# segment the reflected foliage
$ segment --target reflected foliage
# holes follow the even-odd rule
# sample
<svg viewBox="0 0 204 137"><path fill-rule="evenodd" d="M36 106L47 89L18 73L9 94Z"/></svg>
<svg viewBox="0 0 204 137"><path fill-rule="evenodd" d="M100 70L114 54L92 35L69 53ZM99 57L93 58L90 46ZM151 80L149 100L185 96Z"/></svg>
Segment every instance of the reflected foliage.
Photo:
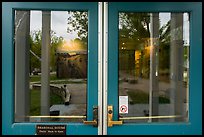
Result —
<svg viewBox="0 0 204 137"><path fill-rule="evenodd" d="M149 76L149 53L147 48L150 35L149 22L150 24L150 17L149 13L119 13L119 69L124 71L124 72L132 75L138 77L144 77L148 78Z"/></svg>
<svg viewBox="0 0 204 137"><path fill-rule="evenodd" d="M136 77L149 78L150 68L150 47L149 49L150 41L150 14L148 13L129 13L125 12L127 13L119 13L119 69L121 70L125 70L125 72L132 75ZM159 30L159 71L161 75L169 75L170 59L170 19L167 23L162 26Z"/></svg>
<svg viewBox="0 0 204 137"><path fill-rule="evenodd" d="M31 66L30 71L32 72L35 68L40 69L41 63L41 61L39 59L41 58L41 54L42 38L42 31L40 30L35 30L30 33L30 50L36 55L30 54L30 68ZM58 47L59 47L63 44L64 40L63 37L60 36L60 37L56 35L57 34L53 31L50 32L51 34L50 57L50 67L53 69L55 69L56 64L56 60L55 53Z"/></svg>
<svg viewBox="0 0 204 137"><path fill-rule="evenodd" d="M77 31L77 34L80 39L81 40L85 42L89 41L88 40L88 14L87 12L73 11L68 11L68 14L69 16L67 20L68 27L67 28L67 33L69 33Z"/></svg>

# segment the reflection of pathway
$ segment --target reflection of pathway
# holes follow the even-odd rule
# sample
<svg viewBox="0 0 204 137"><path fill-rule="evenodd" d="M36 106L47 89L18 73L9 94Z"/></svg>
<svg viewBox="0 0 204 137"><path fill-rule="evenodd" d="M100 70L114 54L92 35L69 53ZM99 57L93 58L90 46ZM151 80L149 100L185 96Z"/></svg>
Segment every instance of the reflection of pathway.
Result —
<svg viewBox="0 0 204 137"><path fill-rule="evenodd" d="M82 83L78 84L67 84L69 90L71 95L71 98L70 105L66 106L63 104L58 105L54 105L50 108L51 112L53 110L60 110L60 115L65 116L81 116L86 115L86 84L81 84ZM73 122L80 122L83 120L81 119L60 119L60 121Z"/></svg>
<svg viewBox="0 0 204 137"><path fill-rule="evenodd" d="M144 117L144 110L148 110L149 109L149 105L147 104L136 104L132 105L129 105L128 108L128 114L124 114L120 116L129 117ZM169 116L171 115L171 111L170 111L172 106L169 104L159 104L159 112L158 116ZM148 119L138 119L136 120L124 120L124 122L132 123L136 122L134 123L147 123L148 121ZM159 122L168 122L172 121L172 118L161 118L160 117ZM184 104L184 113L186 109L186 107L187 105L184 102L183 106ZM186 117L187 119L187 115L185 115Z"/></svg>
<svg viewBox="0 0 204 137"><path fill-rule="evenodd" d="M63 104L59 104L53 105L50 109L51 111L56 110L60 110L60 115L63 116L82 116L86 115L86 84L82 83L78 84L74 84L75 83L71 84L66 84L69 90L71 95L71 99L70 104L66 106ZM60 121L65 122L82 122L82 119L71 119L61 118ZM63 86L63 84L58 84L59 86Z"/></svg>
<svg viewBox="0 0 204 137"><path fill-rule="evenodd" d="M82 79L69 79L69 81L74 82L80 82L78 83L74 83L66 84L69 90L71 94L71 96L72 98L70 103L73 104L85 104L86 102L86 96L87 98L86 93L87 87L85 83L79 83L85 81ZM40 81L36 81L38 82L30 82L30 87L32 90L32 86L35 85L33 84L41 86ZM49 84L55 86L56 86L60 88L64 86L65 84ZM65 81L67 80L53 80L50 82L60 82Z"/></svg>
<svg viewBox="0 0 204 137"><path fill-rule="evenodd" d="M50 111L59 110L61 116L72 116L70 115L81 116L86 115L86 107L87 97L86 92L87 88L85 83L72 83L70 84L66 84L70 92L71 96L70 104L68 105L60 104L56 104L50 107ZM60 118L60 121L69 122L80 122L83 120L81 119L66 119ZM33 122L40 122L40 119L38 118L31 118L30 121ZM63 87L64 84L49 84L59 87ZM38 82L32 82L30 85L36 84L34 83L40 83ZM77 82L80 80L71 80Z"/></svg>
<svg viewBox="0 0 204 137"><path fill-rule="evenodd" d="M86 84L82 83L78 83L78 84L73 83L71 84L66 84L69 90L71 95L71 99L70 104L86 104L86 96L87 98L86 94L86 90L87 90ZM60 87L64 85L65 84L54 84L57 85Z"/></svg>
<svg viewBox="0 0 204 137"><path fill-rule="evenodd" d="M87 98L86 91L86 84L67 84L68 87L70 91L72 98L70 103L73 104L86 104L86 96Z"/></svg>
<svg viewBox="0 0 204 137"><path fill-rule="evenodd" d="M139 78L137 79L137 83L133 84L128 82L128 80L134 79L134 77L121 72L120 73L119 91L119 95L123 95L128 96L127 93L127 91L133 91L137 92L137 90L143 91L144 92L149 93L149 89L150 83L149 79ZM128 107L128 114L121 114L121 116L128 117L145 117L144 110L149 110L149 104L129 104ZM159 116L167 116L171 115L172 112L171 111L174 106L171 104L159 104ZM170 97L170 92L171 87L170 83L169 83L161 81L159 83L159 93L160 95L164 95L168 97ZM148 121L148 119L144 119L140 120L126 120L123 122L133 122L138 123L142 122L143 123L147 123ZM167 118L163 119L159 119L159 122L168 122L172 121L171 119ZM183 97L186 97L186 89L183 85ZM187 104L185 103L183 103L184 109L184 114L186 114L187 110L186 111ZM128 99L131 100L131 98Z"/></svg>
<svg viewBox="0 0 204 137"><path fill-rule="evenodd" d="M119 87L125 89L132 89L132 90L136 89L141 90L145 92L149 92L149 79L146 79L140 78L138 79L136 84L131 84L127 82L120 82ZM164 91L169 88L170 88L170 84L168 83L163 82L159 82L159 87L160 91Z"/></svg>
<svg viewBox="0 0 204 137"><path fill-rule="evenodd" d="M76 115L81 116L86 114L86 106L87 98L86 91L87 89L86 84L82 83L78 83L78 84L73 83L71 84L67 84L69 90L71 94L71 98L70 105L68 106L63 105L65 104L58 104L54 105L49 109L52 110L56 110L56 109L60 110L60 115L65 115L67 116L72 115ZM120 82L119 86L120 90L120 95L127 95L126 91L127 92L129 90L133 90L138 89L147 92L149 92L149 80L147 79L138 79L138 83L134 84L131 84L127 82ZM149 105L147 104L138 104L130 105L129 103L129 114L125 116L144 116L143 110L147 110L149 109ZM159 110L159 115L169 115L170 105L171 104L160 104L159 106L160 112ZM171 87L169 83L161 82L160 81L159 86L160 91L164 91ZM75 120L64 119L60 119L60 121L65 121L69 122L71 121L79 122L83 121L81 119ZM138 120L134 122L147 122L147 120ZM168 122L168 119L161 119L161 121L165 121ZM63 86L63 84L58 84L59 86ZM128 122L128 121L129 120L125 121ZM131 122L133 122L132 119Z"/></svg>
<svg viewBox="0 0 204 137"><path fill-rule="evenodd" d="M136 84L131 84L127 82L123 82L121 81L119 85L120 93L120 95L127 95L127 93L126 92L130 90L139 90L149 93L149 79L147 79L139 78ZM168 98L170 93L168 92L171 90L168 90L172 87L170 87L170 83L165 82L161 82L160 80L159 85L159 94L162 95L166 95ZM183 95L186 96L186 89L183 85Z"/></svg>
<svg viewBox="0 0 204 137"><path fill-rule="evenodd" d="M57 105L53 105L50 109L50 111L52 111L59 110L60 112L60 116L82 116L86 115L86 104L71 104L67 106L66 106L62 104L55 104ZM83 122L81 118L80 119L60 118L59 121L64 122Z"/></svg>
<svg viewBox="0 0 204 137"><path fill-rule="evenodd" d="M70 104L86 104L86 96L87 98L86 93L86 84L85 84L79 83L81 84L66 84L69 90L71 95L71 99ZM63 84L58 84L59 86L63 86Z"/></svg>

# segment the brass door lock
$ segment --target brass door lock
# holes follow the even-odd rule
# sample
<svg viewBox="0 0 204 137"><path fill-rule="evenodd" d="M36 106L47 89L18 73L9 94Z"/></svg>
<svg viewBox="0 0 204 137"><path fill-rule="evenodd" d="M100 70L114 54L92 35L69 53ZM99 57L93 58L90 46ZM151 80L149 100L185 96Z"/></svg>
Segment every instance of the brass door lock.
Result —
<svg viewBox="0 0 204 137"><path fill-rule="evenodd" d="M122 125L123 121L112 121L113 117L113 106L108 106L108 127L112 127L114 125Z"/></svg>
<svg viewBox="0 0 204 137"><path fill-rule="evenodd" d="M93 109L93 121L83 121L84 124L89 125L93 125L94 127L98 127L98 106L94 106Z"/></svg>

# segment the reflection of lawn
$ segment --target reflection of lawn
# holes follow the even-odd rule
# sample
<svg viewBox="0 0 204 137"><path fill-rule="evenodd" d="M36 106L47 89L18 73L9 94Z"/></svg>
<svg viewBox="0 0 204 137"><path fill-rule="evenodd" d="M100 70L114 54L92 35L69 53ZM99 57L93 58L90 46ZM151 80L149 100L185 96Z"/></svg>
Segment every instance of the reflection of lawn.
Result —
<svg viewBox="0 0 204 137"><path fill-rule="evenodd" d="M136 91L128 91L127 93L129 97L130 97L132 101L129 103L134 104L145 104L149 103L149 94L143 91L139 90L134 90ZM170 103L170 100L166 97L159 96L159 103L161 104Z"/></svg>
<svg viewBox="0 0 204 137"><path fill-rule="evenodd" d="M63 81L58 81L50 82L50 84L78 84L87 83L84 81L70 81L67 80Z"/></svg>
<svg viewBox="0 0 204 137"><path fill-rule="evenodd" d="M34 82L39 81L41 80L41 76L39 75L32 75L34 76L30 76L30 82ZM58 78L57 79L56 74L51 74L50 76L50 80L67 80L64 78Z"/></svg>
<svg viewBox="0 0 204 137"><path fill-rule="evenodd" d="M41 104L40 99L40 91L38 90L30 90L31 94L31 101L30 110L30 114L31 116L35 116L40 115L40 104L41 106L40 102ZM54 104L62 104L63 102L63 101L60 96L57 95L52 93L51 91L50 96L50 106Z"/></svg>
<svg viewBox="0 0 204 137"><path fill-rule="evenodd" d="M68 79L62 78L57 78L55 74L51 74L53 75L50 75L50 81L52 81L52 82L49 83L52 84L73 84L71 83L76 84L86 83L86 81L85 80L81 81L72 81ZM41 76L39 75L35 75L30 77L30 82L39 82L40 84ZM54 80L61 80L59 81L53 81Z"/></svg>
<svg viewBox="0 0 204 137"><path fill-rule="evenodd" d="M30 76L30 82L33 82L40 81L41 77L38 75L34 76Z"/></svg>

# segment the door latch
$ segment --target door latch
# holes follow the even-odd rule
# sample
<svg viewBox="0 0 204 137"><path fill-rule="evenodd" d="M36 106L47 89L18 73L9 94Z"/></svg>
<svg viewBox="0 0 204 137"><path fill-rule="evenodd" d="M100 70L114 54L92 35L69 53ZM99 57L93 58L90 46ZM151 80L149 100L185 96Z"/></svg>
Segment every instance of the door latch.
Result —
<svg viewBox="0 0 204 137"><path fill-rule="evenodd" d="M122 125L123 121L115 121L111 120L113 119L113 106L108 106L108 127L112 127L114 125Z"/></svg>
<svg viewBox="0 0 204 137"><path fill-rule="evenodd" d="M84 124L89 125L93 125L94 127L98 127L98 106L93 106L93 121L83 121Z"/></svg>

